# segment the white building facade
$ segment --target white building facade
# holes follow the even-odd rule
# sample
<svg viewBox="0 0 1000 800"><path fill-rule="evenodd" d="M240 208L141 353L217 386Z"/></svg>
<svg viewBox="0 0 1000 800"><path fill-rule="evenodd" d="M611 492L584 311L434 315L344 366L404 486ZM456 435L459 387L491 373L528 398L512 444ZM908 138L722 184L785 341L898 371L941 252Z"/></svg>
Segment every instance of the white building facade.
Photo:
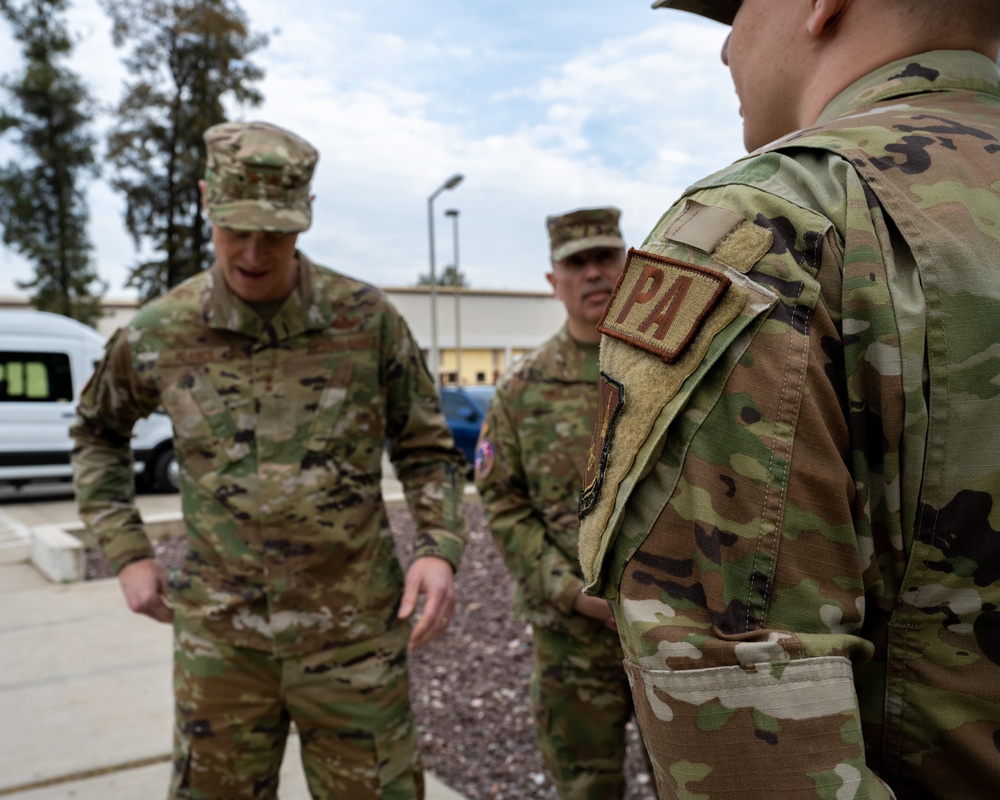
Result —
<svg viewBox="0 0 1000 800"><path fill-rule="evenodd" d="M432 315L431 310L432 296L429 287L387 287L382 290L407 321L429 364L436 361L440 383L447 385L471 385L492 384L514 359L537 346L555 333L566 320L562 303L549 293L437 287L435 293L437 341L437 359L433 357ZM105 315L96 327L105 337L132 318L138 306L133 300L107 300L104 304ZM0 308L28 308L28 302L25 296L0 297Z"/></svg>

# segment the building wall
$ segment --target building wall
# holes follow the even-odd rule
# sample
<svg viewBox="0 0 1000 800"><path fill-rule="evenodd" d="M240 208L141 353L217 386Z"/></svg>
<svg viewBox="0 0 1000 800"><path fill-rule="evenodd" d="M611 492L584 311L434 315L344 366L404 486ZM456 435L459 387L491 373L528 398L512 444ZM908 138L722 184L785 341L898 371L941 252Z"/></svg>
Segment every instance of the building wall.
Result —
<svg viewBox="0 0 1000 800"><path fill-rule="evenodd" d="M493 382L517 357L536 347L555 333L566 320L563 305L549 293L462 289L457 291L451 287L438 287L436 291L438 370L441 383L469 385ZM428 361L432 343L431 293L428 287L389 287L382 289L390 301L405 318ZM109 300L104 303L105 315L96 328L105 337L132 318L138 304L125 300ZM0 297L0 308L28 308L27 297ZM456 351L461 348L461 375L457 375Z"/></svg>
<svg viewBox="0 0 1000 800"><path fill-rule="evenodd" d="M468 349L462 347L460 362L456 357L457 351L453 348L442 349L440 359L440 380L443 385L474 385L493 384L510 364L528 350L521 348L511 348L509 353L504 349L495 348L489 349Z"/></svg>

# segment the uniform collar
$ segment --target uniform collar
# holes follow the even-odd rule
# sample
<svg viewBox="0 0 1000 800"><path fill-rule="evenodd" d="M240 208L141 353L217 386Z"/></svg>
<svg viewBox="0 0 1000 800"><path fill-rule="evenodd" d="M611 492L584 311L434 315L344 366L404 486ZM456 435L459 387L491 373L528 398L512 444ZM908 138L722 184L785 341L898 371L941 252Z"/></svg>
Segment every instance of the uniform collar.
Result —
<svg viewBox="0 0 1000 800"><path fill-rule="evenodd" d="M570 335L567 324L564 324L555 337L558 343L556 360L558 369L562 372L561 376L569 380L576 380L582 377L596 382L599 370L598 365L599 345L578 342Z"/></svg>
<svg viewBox="0 0 1000 800"><path fill-rule="evenodd" d="M315 285L319 268L303 253L297 250L296 255L299 261L298 280L293 290L272 320L267 324L243 301L229 289L218 264L213 264L207 279L204 303L204 320L209 327L232 331L259 340L271 329L276 340L285 340L306 331L328 327L333 318L333 310L329 304L323 305L316 302Z"/></svg>
<svg viewBox="0 0 1000 800"><path fill-rule="evenodd" d="M822 124L857 112L875 103L884 102L918 93L959 89L976 91L1000 97L1000 74L995 63L983 55L965 50L938 50L920 54L892 62L866 75L846 88L832 100L820 115L817 124Z"/></svg>

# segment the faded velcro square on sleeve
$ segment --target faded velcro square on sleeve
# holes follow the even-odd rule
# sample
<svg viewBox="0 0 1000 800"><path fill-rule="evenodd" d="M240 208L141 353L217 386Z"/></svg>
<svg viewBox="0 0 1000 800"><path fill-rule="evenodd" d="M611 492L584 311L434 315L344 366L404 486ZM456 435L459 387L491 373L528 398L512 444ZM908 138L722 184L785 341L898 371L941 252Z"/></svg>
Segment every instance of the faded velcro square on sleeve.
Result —
<svg viewBox="0 0 1000 800"><path fill-rule="evenodd" d="M629 252L626 265L612 298L598 327L601 332L624 341L656 355L668 364L677 361L698 332L705 320L725 294L730 284L729 278L723 274L697 266L632 248Z"/></svg>

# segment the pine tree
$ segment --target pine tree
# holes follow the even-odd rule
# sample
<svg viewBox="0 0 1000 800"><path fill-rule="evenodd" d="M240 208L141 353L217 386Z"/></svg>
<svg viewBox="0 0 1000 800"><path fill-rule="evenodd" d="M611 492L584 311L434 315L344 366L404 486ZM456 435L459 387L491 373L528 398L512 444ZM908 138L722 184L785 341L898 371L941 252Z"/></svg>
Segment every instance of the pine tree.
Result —
<svg viewBox="0 0 1000 800"><path fill-rule="evenodd" d="M460 270L456 269L454 265L446 265L441 273L436 274L434 283L438 286L461 287L466 288L469 286L465 273ZM417 286L430 286L431 284L429 273L422 273L418 275Z"/></svg>
<svg viewBox="0 0 1000 800"><path fill-rule="evenodd" d="M125 224L138 250L147 247L155 256L132 267L128 282L145 299L157 295L208 266L210 262L210 244L197 185L204 172L205 156L202 134L209 126L226 120L223 101L227 97L245 106L259 105L263 95L252 85L263 77L263 71L248 60L250 55L268 42L265 36L251 33L246 16L235 0L100 0L113 22L113 41L118 48L128 43L132 49L124 60L130 77L116 112L117 121L108 138L110 160L115 170L111 183L126 199Z"/></svg>
<svg viewBox="0 0 1000 800"><path fill-rule="evenodd" d="M0 0L0 12L11 26L14 37L22 46L25 65L23 73L6 77L0 84L11 101L0 115L0 135L11 131L23 156L0 166L0 224L3 228L3 241L35 266L35 278L17 285L32 292L31 299L37 309L63 314L93 325L100 315L100 298L107 286L99 281L91 262L91 245L87 234L88 212L83 179L96 175L94 140L89 132L93 103L77 76L62 65L71 53L73 42L60 15L65 12L69 0Z"/></svg>

